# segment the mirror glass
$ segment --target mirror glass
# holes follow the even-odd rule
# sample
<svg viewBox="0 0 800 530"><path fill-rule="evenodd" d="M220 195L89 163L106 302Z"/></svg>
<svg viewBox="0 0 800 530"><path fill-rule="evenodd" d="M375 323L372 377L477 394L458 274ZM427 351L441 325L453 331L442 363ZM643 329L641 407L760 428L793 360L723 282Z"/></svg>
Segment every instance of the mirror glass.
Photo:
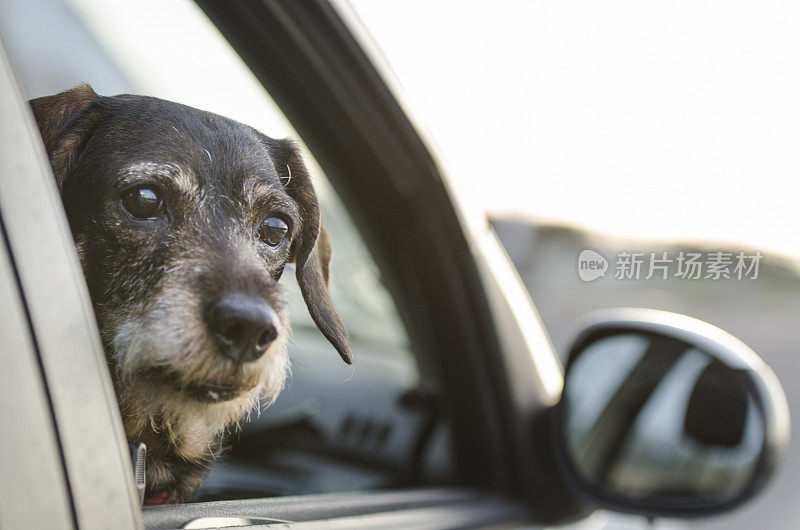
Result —
<svg viewBox="0 0 800 530"><path fill-rule="evenodd" d="M714 356L678 339L653 333L625 331L609 333L583 343L575 352L567 374L562 405L563 446L573 471L604 494L626 502L649 498L722 502L738 496L749 486L758 467L765 440L765 418L757 400L755 388L746 372L732 368Z"/></svg>

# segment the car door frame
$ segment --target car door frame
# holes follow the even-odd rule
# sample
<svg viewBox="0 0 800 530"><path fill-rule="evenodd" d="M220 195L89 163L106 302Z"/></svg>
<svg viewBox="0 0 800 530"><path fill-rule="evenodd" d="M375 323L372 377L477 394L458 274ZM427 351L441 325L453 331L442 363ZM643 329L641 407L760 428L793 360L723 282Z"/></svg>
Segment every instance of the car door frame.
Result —
<svg viewBox="0 0 800 530"><path fill-rule="evenodd" d="M554 403L562 383L557 361L526 292L489 231L477 236L461 209L434 150L382 69L342 3L281 1L217 3L201 0L197 3L221 30L289 118L325 170L367 240L420 354L421 369L441 385L441 401L452 426L459 485L523 499L543 521L578 514L576 496L566 489L550 459L550 438L543 417ZM53 354L54 367L46 372L48 389L60 397L52 402L58 432L79 432L70 417L89 388L94 391L94 413L107 444L99 456L77 438L61 445L69 473L82 479L68 482L73 502L81 505L78 526L98 526L89 513L109 514L109 506L80 485L100 476L101 463L115 469L106 489L121 500L113 517L140 526L138 510L129 510L135 498L119 417L98 340L96 328L60 203L47 164L40 144L24 163L35 169L40 196L54 212L47 224L63 257L46 263L31 258L24 264L45 277L47 268L59 267L69 272L71 287L60 295L70 308L78 338L67 342L90 380L82 385L58 372L66 363ZM48 329L55 312L41 309L30 325L54 349L60 336ZM35 126L18 91L14 97L29 140L38 140ZM36 239L24 242L25 224L17 221L14 237L34 256ZM23 280L23 295L37 307L47 307ZM498 282L497 268L519 284ZM413 506L405 499L400 505L390 501L383 509ZM304 506L312 514L318 496L312 496ZM275 499L270 503L274 510L285 500Z"/></svg>

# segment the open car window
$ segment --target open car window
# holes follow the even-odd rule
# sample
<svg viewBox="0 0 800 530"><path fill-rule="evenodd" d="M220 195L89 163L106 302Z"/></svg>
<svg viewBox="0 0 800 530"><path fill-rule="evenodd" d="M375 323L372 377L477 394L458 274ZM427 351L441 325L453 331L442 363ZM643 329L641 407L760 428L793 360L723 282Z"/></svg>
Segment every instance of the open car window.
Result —
<svg viewBox="0 0 800 530"><path fill-rule="evenodd" d="M212 471L195 500L218 500L370 489L444 481L449 475L449 446L445 427L432 423L431 411L414 398L422 378L412 346L391 296L382 283L380 272L348 214L307 149L305 153L322 206L323 216L333 244L332 298L349 332L356 361L354 368L344 365L311 320L290 269L282 278L292 317L293 335L289 347L292 369L286 388L270 408L259 414L254 412L244 426L233 452ZM86 81L100 94L132 93L150 95L214 112L251 125L273 138L300 138L254 76L202 12L189 0L137 2L78 0L44 2L6 1L0 7L0 29L28 98L52 94Z"/></svg>

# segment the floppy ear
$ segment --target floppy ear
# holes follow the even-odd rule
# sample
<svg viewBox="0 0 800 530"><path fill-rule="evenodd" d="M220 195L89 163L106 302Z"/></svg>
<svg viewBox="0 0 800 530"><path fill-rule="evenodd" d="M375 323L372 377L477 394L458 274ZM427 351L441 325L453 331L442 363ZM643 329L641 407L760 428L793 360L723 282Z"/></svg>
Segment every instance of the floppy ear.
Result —
<svg viewBox="0 0 800 530"><path fill-rule="evenodd" d="M347 364L352 364L353 360L347 333L333 306L328 289L329 269L332 252L329 236L322 223L318 201L308 172L300 156L299 150L291 141L270 139L265 137L268 148L286 190L299 206L302 224L298 238L294 242L293 255L298 283L310 314L317 326L323 334L333 345Z"/></svg>
<svg viewBox="0 0 800 530"><path fill-rule="evenodd" d="M89 85L83 84L62 93L33 99L29 102L34 113L59 189L63 189L63 180L78 157L100 116L101 108L92 104L100 98Z"/></svg>

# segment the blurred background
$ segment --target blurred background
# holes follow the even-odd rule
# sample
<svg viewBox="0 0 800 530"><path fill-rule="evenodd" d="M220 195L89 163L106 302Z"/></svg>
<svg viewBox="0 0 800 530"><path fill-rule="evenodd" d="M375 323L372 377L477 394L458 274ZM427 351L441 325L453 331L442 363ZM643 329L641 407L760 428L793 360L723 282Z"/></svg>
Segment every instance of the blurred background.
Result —
<svg viewBox="0 0 800 530"><path fill-rule="evenodd" d="M409 103L439 147L453 190L489 217L532 296L554 344L563 358L577 319L589 310L620 305L665 309L707 320L743 340L772 366L786 390L792 411L800 410L800 358L795 351L800 338L800 279L797 196L800 191L800 32L800 5L787 2L578 2L524 1L476 2L352 0L349 5L381 49ZM0 29L30 98L54 93L86 80L102 95L135 90L206 109L252 124L273 137L290 136L293 132L255 79L197 9L188 2L102 2L98 0L3 0L0 4ZM681 252L762 252L758 279L687 280L675 277L643 279L624 280L614 279L615 258L621 251L677 255ZM776 480L758 498L733 513L690 523L696 528L796 528L800 522L800 506L792 477L800 471L800 441L796 435ZM578 256L583 249L592 249L610 260L606 276L587 283L578 277ZM361 311L365 330L378 329L367 316L389 312L387 301L356 299L346 311ZM368 263L359 281L380 282ZM362 263L365 257L354 250L352 263ZM405 338L392 339L402 350Z"/></svg>

